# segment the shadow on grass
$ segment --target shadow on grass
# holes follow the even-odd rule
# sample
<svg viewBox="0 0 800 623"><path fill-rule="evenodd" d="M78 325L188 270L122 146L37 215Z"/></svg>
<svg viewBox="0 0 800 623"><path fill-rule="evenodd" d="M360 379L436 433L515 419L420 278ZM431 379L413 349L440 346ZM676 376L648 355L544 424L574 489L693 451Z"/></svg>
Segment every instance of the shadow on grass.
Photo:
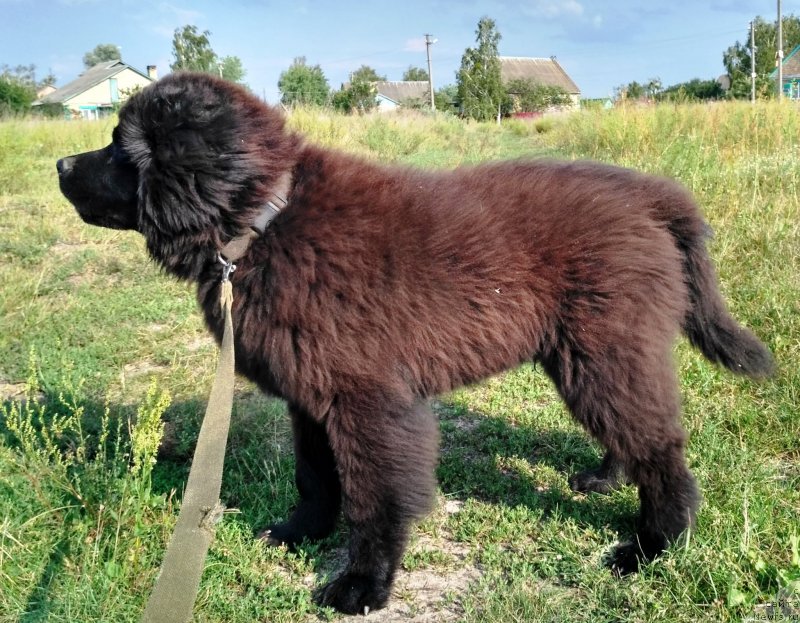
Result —
<svg viewBox="0 0 800 623"><path fill-rule="evenodd" d="M540 512L545 521L555 512L596 528L610 528L623 534L633 530L633 518L630 505L616 496L575 494L568 486L567 479L571 474L598 466L601 459L597 448L586 435L574 430L546 429L516 425L503 418L489 416L444 403L436 408L441 420L442 446L438 476L441 489L449 497L463 500L473 498L484 502L512 507L521 505Z"/></svg>
<svg viewBox="0 0 800 623"><path fill-rule="evenodd" d="M500 417L492 417L452 405L436 403L435 408L441 427L441 449L437 477L441 489L448 498L464 500L472 498L493 504L512 506L522 505L540 512L546 521L555 511L598 529L609 528L624 534L632 531L634 518L630 502L615 496L576 494L569 489L567 481L569 474L598 466L601 458L595 445L581 431L565 429L542 429L531 426L518 426ZM289 420L282 403L265 397L257 392L237 396L228 445L222 496L227 506L238 510L240 519L258 533L265 525L286 519L297 499ZM185 482L205 404L198 401L172 406L165 415L168 424L161 455L153 474L153 486L156 491L167 494L173 489L180 493Z"/></svg>
<svg viewBox="0 0 800 623"><path fill-rule="evenodd" d="M46 564L38 580L31 590L26 601L24 614L18 619L18 623L38 623L49 619L52 602L51 585L58 574L64 566L64 560L69 552L69 537L65 532L54 545L50 553Z"/></svg>
<svg viewBox="0 0 800 623"><path fill-rule="evenodd" d="M596 465L599 459L596 449L580 431L537 429L445 404L435 406L441 422L442 446L438 476L441 488L448 497L463 500L471 498L498 505L525 506L538 511L545 522L557 510L559 516L568 516L580 523L627 532L632 524L630 504L616 497L575 495L566 487L567 474ZM269 523L285 519L296 501L290 428L284 405L257 392L237 392L227 452L222 495L224 504L239 511L235 518L255 533ZM176 402L164 412L165 434L151 478L151 493L169 498L173 491L181 498L191 463L191 458L206 404L202 399ZM38 580L28 593L26 613L18 621L22 623L46 620L55 579L63 570L65 556L70 547L69 534L58 539ZM84 434L95 438L100 432L100 421L107 408L112 418L111 431L119 431L121 439L109 438L107 444L130 444L128 421L136 416L135 406L82 401ZM347 532L341 529L321 543L301 545L300 552L314 559L318 572L330 574L343 561L333 559ZM55 413L61 403L58 396L45 394L40 397L46 412ZM7 445L15 446L13 436L0 422L0 434ZM92 496L103 502L100 490ZM115 460L128 461L128 454Z"/></svg>
<svg viewBox="0 0 800 623"><path fill-rule="evenodd" d="M610 529L624 535L633 531L636 508L628 497L574 494L569 488L566 481L570 474L597 466L600 460L597 447L578 429L543 429L532 426L519 426L501 417L492 417L447 403L437 403L434 409L441 423L441 451L437 476L441 490L449 498L465 501L471 498L492 504L512 507L521 505L540 512L543 521L548 521L555 512L598 530ZM283 403L253 391L248 393L237 392L226 458L222 497L228 508L238 509L236 518L256 534L269 524L286 519L297 500L290 426ZM181 496L191 462L191 456L205 407L204 401L191 401L173 405L165 414L167 424L164 444L153 474L153 491L167 495L174 490ZM322 571L327 567L324 550L342 544L347 530L341 529L320 544L305 544L299 551L318 560Z"/></svg>

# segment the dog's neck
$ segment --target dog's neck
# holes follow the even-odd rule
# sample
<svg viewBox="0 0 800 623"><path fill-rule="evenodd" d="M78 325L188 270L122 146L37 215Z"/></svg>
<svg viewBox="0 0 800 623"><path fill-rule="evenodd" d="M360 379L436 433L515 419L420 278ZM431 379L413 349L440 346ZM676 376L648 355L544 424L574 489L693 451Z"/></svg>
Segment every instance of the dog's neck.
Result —
<svg viewBox="0 0 800 623"><path fill-rule="evenodd" d="M262 206L260 211L246 232L232 239L219 252L220 258L228 263L234 262L244 256L252 240L262 235L271 222L286 206L288 202L288 195L291 188L291 173L287 171L281 175L269 193L271 197Z"/></svg>

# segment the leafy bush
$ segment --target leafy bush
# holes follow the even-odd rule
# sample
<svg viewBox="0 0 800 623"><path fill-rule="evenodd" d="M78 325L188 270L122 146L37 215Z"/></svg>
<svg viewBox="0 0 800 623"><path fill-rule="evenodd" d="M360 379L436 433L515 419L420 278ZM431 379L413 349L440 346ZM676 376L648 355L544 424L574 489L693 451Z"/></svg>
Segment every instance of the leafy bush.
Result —
<svg viewBox="0 0 800 623"><path fill-rule="evenodd" d="M562 87L546 85L527 79L510 80L505 86L507 96L503 106L505 114L521 112L540 112L550 108L568 105L572 103L571 97Z"/></svg>
<svg viewBox="0 0 800 623"><path fill-rule="evenodd" d="M28 112L32 103L36 99L36 94L32 87L10 76L0 76L0 116L16 115L23 114Z"/></svg>

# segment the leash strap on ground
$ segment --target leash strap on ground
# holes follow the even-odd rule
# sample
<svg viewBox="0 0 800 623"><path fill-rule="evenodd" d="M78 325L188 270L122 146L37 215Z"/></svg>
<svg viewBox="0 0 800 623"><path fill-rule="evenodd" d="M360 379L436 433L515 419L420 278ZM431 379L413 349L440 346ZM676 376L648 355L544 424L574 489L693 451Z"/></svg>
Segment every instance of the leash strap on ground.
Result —
<svg viewBox="0 0 800 623"><path fill-rule="evenodd" d="M232 302L231 282L225 279L221 286L221 304L224 310L224 331L217 369L205 416L200 431L177 523L162 564L160 572L143 614L142 623L182 623L190 620L200 581L208 548L213 540L216 522L221 518L224 508L219 501L225 451L232 408L234 377L234 354L231 312Z"/></svg>

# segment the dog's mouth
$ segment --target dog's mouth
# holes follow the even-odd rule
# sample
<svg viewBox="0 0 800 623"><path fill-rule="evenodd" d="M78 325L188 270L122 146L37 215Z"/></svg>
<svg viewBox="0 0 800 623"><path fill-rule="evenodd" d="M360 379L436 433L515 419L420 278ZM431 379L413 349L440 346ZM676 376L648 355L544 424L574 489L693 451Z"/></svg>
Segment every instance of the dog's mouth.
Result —
<svg viewBox="0 0 800 623"><path fill-rule="evenodd" d="M79 215L85 223L92 225L111 229L126 230L136 229L136 221L123 215L111 213L96 213L79 206L73 202Z"/></svg>
<svg viewBox="0 0 800 623"><path fill-rule="evenodd" d="M74 207L82 220L88 224L107 228L124 230L129 229L136 229L137 224L135 214L135 208L131 206L110 205L98 197L76 193L69 183L60 177L59 184L61 191Z"/></svg>

